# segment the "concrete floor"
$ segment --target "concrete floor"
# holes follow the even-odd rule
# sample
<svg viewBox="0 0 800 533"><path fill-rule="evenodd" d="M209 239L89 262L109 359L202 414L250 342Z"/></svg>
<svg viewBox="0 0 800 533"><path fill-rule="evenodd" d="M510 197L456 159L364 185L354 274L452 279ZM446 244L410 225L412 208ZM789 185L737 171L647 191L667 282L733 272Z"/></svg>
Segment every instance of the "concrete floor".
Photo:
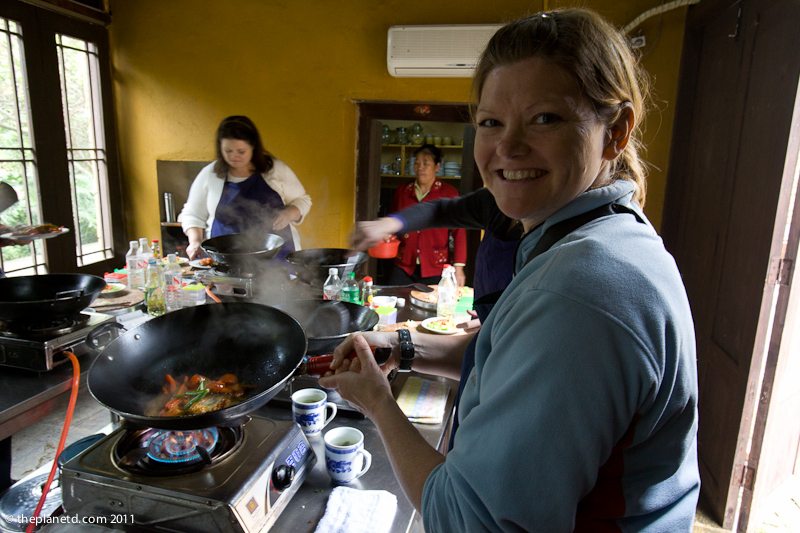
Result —
<svg viewBox="0 0 800 533"><path fill-rule="evenodd" d="M12 442L13 455L12 464L12 478L19 479L53 460L62 428L68 402L68 398L65 394L60 404L52 413L37 423L14 435ZM750 530L756 533L784 533L800 531L800 485L783 490L760 525L755 526ZM102 406L84 389L80 391L72 423L67 438L67 445L89 435L95 434L105 427L107 430L111 421L110 412ZM718 526L702 509L698 509L693 533L722 533L726 531Z"/></svg>

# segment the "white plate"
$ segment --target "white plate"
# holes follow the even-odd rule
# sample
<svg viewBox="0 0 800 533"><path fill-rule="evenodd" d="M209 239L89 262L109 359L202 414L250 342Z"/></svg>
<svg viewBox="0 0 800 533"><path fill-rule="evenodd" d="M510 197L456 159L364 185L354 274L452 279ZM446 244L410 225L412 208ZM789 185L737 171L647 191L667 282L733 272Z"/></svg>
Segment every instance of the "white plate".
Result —
<svg viewBox="0 0 800 533"><path fill-rule="evenodd" d="M61 235L70 232L69 228L61 227L58 230L46 233L32 234L24 233L25 226L22 228L15 228L12 232L3 233L0 238L9 239L19 241L30 241L42 239L47 239Z"/></svg>
<svg viewBox="0 0 800 533"><path fill-rule="evenodd" d="M105 298L121 296L129 291L125 284L112 282L113 283L107 283L105 288L101 292L99 296Z"/></svg>
<svg viewBox="0 0 800 533"><path fill-rule="evenodd" d="M441 321L445 319L438 317L432 317L424 320L421 324L422 327L430 332L438 334L443 334L448 335L457 333L461 330L455 327L445 330L434 327L433 323L437 321Z"/></svg>
<svg viewBox="0 0 800 533"><path fill-rule="evenodd" d="M214 266L212 265L204 265L200 263L201 259L197 259L189 261L189 265L193 268L198 269L210 269Z"/></svg>

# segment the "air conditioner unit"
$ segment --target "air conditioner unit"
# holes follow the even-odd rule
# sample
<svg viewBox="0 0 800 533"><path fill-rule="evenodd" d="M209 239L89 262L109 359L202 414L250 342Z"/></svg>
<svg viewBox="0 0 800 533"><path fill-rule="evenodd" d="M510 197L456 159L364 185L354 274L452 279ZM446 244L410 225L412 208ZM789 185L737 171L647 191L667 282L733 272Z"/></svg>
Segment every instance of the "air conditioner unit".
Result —
<svg viewBox="0 0 800 533"><path fill-rule="evenodd" d="M387 67L390 75L397 77L471 77L480 55L491 37L502 26L490 24L482 25L436 25L414 26L391 26L388 31L387 56Z"/></svg>

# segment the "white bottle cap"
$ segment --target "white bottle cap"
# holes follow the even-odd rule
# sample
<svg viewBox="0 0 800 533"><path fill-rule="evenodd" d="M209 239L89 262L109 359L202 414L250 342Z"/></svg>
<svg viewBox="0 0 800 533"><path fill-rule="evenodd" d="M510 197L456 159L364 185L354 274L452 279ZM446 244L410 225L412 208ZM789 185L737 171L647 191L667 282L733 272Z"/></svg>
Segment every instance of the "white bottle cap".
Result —
<svg viewBox="0 0 800 533"><path fill-rule="evenodd" d="M405 299L401 297L398 297L396 302L396 306L399 307L403 307L405 304Z"/></svg>

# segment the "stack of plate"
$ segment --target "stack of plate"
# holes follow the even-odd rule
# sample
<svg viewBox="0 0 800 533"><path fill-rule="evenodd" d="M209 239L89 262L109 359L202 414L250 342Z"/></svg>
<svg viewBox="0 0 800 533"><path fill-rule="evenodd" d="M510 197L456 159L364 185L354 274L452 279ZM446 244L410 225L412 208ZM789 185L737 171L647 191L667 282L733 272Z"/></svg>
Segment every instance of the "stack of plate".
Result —
<svg viewBox="0 0 800 533"><path fill-rule="evenodd" d="M443 166L444 176L460 176L461 171L460 167L460 163L456 162L445 162Z"/></svg>

